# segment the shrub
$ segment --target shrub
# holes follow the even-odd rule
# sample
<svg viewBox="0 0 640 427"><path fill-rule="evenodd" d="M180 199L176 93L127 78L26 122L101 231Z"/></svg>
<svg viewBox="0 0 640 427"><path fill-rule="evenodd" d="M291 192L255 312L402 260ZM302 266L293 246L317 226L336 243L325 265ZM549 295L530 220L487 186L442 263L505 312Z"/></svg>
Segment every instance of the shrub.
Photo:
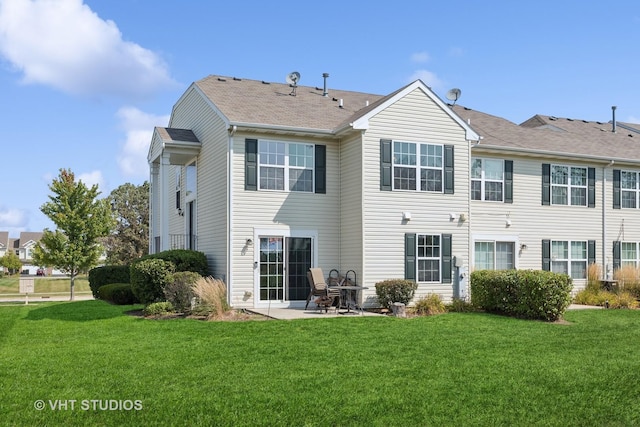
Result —
<svg viewBox="0 0 640 427"><path fill-rule="evenodd" d="M139 260L158 259L170 262L175 266L175 271L177 272L188 271L195 272L204 277L209 276L208 267L208 263L205 254L199 251L178 249L159 252L156 254L145 255Z"/></svg>
<svg viewBox="0 0 640 427"><path fill-rule="evenodd" d="M429 294L417 300L413 308L414 312L419 315L432 315L445 313L447 311L445 306L441 298L438 294Z"/></svg>
<svg viewBox="0 0 640 427"><path fill-rule="evenodd" d="M106 266L102 266L91 269L88 274L88 279L90 288L95 299L98 298L98 292L99 288L105 285L116 283L130 283L130 279L129 266L113 265Z"/></svg>
<svg viewBox="0 0 640 427"><path fill-rule="evenodd" d="M523 270L505 270L499 271L482 270L471 273L471 304L490 312L494 312L517 317L550 321L554 321L561 317L571 301L570 293L572 288L572 280L568 275L555 273L547 271Z"/></svg>
<svg viewBox="0 0 640 427"><path fill-rule="evenodd" d="M139 303L139 301L133 293L130 283L114 283L106 285L100 287L97 292L97 298L103 300L108 301L117 305L129 305Z"/></svg>
<svg viewBox="0 0 640 427"><path fill-rule="evenodd" d="M198 273L192 272L178 272L173 274L173 279L164 286L164 295L167 301L171 302L176 311L183 312L188 312L191 308L191 300L195 295L192 288L196 281L202 277Z"/></svg>
<svg viewBox="0 0 640 427"><path fill-rule="evenodd" d="M586 289L579 291L574 298L574 303L578 304L598 306L608 306L610 308L638 308L638 302L632 293L625 291L620 291L617 293L599 289L586 288Z"/></svg>
<svg viewBox="0 0 640 427"><path fill-rule="evenodd" d="M197 306L193 311L202 314L206 314L210 319L218 317L230 310L227 300L226 286L223 281L209 277L202 277L194 283L192 289L197 299Z"/></svg>
<svg viewBox="0 0 640 427"><path fill-rule="evenodd" d="M390 309L392 304L396 302L404 303L406 305L411 301L417 288L417 284L413 281L401 279L391 279L376 283L375 285L378 302L382 307Z"/></svg>
<svg viewBox="0 0 640 427"><path fill-rule="evenodd" d="M622 267L618 269L614 272L614 279L618 281L620 288L625 290L632 294L636 298L640 298L640 271L633 266L628 265Z"/></svg>
<svg viewBox="0 0 640 427"><path fill-rule="evenodd" d="M479 310L469 302L459 298L455 298L446 306L447 312L460 312L458 313L467 312L476 312Z"/></svg>
<svg viewBox="0 0 640 427"><path fill-rule="evenodd" d="M145 259L131 264L130 269L130 275L132 290L134 294L140 302L146 305L156 302L164 301L164 287L171 282L173 273L175 268L172 263L159 259Z"/></svg>
<svg viewBox="0 0 640 427"><path fill-rule="evenodd" d="M173 313L174 309L171 303L166 301L157 302L147 305L143 310L143 314L146 316L163 315L161 314Z"/></svg>

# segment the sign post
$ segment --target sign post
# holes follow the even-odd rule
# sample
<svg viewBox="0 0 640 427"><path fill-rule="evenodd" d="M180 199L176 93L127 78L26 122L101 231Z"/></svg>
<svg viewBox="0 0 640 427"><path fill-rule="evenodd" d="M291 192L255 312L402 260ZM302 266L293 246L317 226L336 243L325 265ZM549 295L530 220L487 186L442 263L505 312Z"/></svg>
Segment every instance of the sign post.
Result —
<svg viewBox="0 0 640 427"><path fill-rule="evenodd" d="M28 294L30 293L34 293L34 279L32 278L20 278L19 282L20 292L21 293L25 294L25 305L28 305Z"/></svg>

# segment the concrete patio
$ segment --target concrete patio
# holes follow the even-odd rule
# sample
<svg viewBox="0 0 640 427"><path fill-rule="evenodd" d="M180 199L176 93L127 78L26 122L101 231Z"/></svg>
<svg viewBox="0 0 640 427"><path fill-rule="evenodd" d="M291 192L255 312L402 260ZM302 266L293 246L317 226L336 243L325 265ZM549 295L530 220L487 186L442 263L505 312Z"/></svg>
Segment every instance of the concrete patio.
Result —
<svg viewBox="0 0 640 427"><path fill-rule="evenodd" d="M310 304L309 308L305 309L303 307L295 308L257 308L247 309L247 311L255 313L275 319L282 320L304 319L317 318L342 317L366 317L383 316L382 314L365 311L361 312L358 310L352 310L348 313L346 309L335 310L335 308L330 308L325 314L325 311L317 309Z"/></svg>

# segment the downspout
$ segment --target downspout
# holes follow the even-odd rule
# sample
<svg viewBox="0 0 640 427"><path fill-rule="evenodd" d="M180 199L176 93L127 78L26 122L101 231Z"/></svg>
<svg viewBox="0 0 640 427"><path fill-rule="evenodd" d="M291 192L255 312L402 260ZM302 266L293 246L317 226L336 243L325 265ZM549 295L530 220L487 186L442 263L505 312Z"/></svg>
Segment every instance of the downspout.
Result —
<svg viewBox="0 0 640 427"><path fill-rule="evenodd" d="M607 203L606 195L607 181L606 173L608 168L610 168L616 162L612 159L608 164L603 167L603 179L602 202L602 257L603 275L602 279L606 279L609 280L608 273L608 266L606 261L607 257L607 223L606 219Z"/></svg>
<svg viewBox="0 0 640 427"><path fill-rule="evenodd" d="M237 125L231 125L228 130L228 148L226 163L228 173L227 178L227 200L228 206L226 210L228 231L227 232L228 237L227 246L226 278L227 286L227 296L228 304L232 307L233 286L233 274L232 270L233 262L233 191L232 187L233 165L233 138L237 129Z"/></svg>

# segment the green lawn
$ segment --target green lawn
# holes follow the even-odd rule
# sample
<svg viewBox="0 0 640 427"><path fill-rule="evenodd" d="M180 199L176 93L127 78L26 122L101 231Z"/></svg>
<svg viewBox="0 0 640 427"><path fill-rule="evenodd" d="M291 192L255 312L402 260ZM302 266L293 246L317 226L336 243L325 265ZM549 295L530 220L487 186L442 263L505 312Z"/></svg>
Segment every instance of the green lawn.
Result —
<svg viewBox="0 0 640 427"><path fill-rule="evenodd" d="M133 307L112 306L100 301L0 306L0 391L0 419L9 425L79 425L302 426L385 426L452 425L531 426L640 425L640 365L640 310L584 310L567 312L568 326L475 313L453 314L411 319L352 317L282 321L208 322L193 320L146 320L122 314ZM51 407L65 400L67 409ZM44 410L34 409L43 400ZM121 409L135 405L142 409Z"/></svg>
<svg viewBox="0 0 640 427"><path fill-rule="evenodd" d="M7 294L19 294L19 279L22 277L34 278L34 288L36 294L49 295L63 293L69 293L70 285L70 277L39 277L15 275L0 277L0 297ZM91 293L88 281L86 276L78 276L75 281L75 293Z"/></svg>

